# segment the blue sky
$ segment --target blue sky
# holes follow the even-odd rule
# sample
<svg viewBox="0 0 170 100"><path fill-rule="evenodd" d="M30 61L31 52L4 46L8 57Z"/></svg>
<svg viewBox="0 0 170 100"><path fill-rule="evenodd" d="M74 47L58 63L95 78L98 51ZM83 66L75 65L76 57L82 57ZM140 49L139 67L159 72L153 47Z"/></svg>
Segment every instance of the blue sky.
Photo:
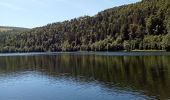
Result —
<svg viewBox="0 0 170 100"><path fill-rule="evenodd" d="M120 5L132 3L140 1L141 0L0 0L0 13L1 11L0 20L0 26L11 26L24 27L31 28L40 26L45 25L49 23L62 21L71 19L77 17L84 16L82 15L87 15L91 16L96 14L100 11L116 6L120 6Z"/></svg>

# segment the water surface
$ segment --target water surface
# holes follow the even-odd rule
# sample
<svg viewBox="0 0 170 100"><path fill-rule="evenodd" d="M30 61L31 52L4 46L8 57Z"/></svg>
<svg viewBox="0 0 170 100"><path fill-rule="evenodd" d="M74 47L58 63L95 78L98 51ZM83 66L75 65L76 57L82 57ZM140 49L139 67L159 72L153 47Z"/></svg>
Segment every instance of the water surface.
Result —
<svg viewBox="0 0 170 100"><path fill-rule="evenodd" d="M170 99L170 53L164 52L143 52L145 53L137 52L130 53L122 52L117 52L113 53L105 52L79 52L71 53L25 53L21 54L17 53L13 54L0 54L0 99L5 100L89 100L115 100L120 99L125 100L130 99L128 100L138 99L142 100L151 99Z"/></svg>

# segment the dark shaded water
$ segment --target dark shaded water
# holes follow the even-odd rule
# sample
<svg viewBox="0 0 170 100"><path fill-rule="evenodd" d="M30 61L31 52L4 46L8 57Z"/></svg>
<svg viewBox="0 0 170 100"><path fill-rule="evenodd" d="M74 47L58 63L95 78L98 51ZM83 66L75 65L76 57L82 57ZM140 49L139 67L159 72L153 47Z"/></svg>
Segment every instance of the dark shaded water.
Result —
<svg viewBox="0 0 170 100"><path fill-rule="evenodd" d="M126 100L138 99L142 100L149 99L170 99L170 58L169 53L127 53L120 52L114 53L87 53L45 53L23 54L0 54L0 100L115 100L119 99Z"/></svg>

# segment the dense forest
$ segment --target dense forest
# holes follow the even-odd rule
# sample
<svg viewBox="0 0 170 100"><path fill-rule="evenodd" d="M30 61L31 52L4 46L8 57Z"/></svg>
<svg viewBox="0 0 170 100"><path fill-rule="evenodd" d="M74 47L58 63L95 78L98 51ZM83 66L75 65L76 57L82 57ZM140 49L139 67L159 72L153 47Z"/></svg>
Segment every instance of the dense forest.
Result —
<svg viewBox="0 0 170 100"><path fill-rule="evenodd" d="M125 50L129 51L137 49L142 50L170 50L170 4L169 0L143 0L133 4L125 5L118 7L111 8L103 11L94 16L85 16L73 19L68 21L60 22L49 24L45 26L36 28L30 30L22 31L0 31L0 52L38 52L69 51L112 51Z"/></svg>

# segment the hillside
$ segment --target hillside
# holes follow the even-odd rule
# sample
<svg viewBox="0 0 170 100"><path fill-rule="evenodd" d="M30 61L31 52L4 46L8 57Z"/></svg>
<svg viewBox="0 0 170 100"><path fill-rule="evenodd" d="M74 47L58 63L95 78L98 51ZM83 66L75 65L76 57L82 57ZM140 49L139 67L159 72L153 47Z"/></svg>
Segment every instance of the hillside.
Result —
<svg viewBox="0 0 170 100"><path fill-rule="evenodd" d="M14 35L17 34L25 32L31 30L27 28L16 27L2 26L0 26L0 47L3 48L5 44L6 41L8 41L7 38L12 36L13 33Z"/></svg>
<svg viewBox="0 0 170 100"><path fill-rule="evenodd" d="M0 32L12 31L17 30L29 30L26 28L14 27L2 26L0 26Z"/></svg>
<svg viewBox="0 0 170 100"><path fill-rule="evenodd" d="M41 27L35 28L29 31L21 32L9 35L5 37L5 41L1 42L1 52L35 52L58 51L77 51L81 50L90 51L109 51L126 50L130 51L135 49L146 50L154 49L159 50L170 50L170 4L169 0L144 0L135 4L125 5L105 10L92 17L86 16L78 18L73 19L69 21L59 22L51 24Z"/></svg>

